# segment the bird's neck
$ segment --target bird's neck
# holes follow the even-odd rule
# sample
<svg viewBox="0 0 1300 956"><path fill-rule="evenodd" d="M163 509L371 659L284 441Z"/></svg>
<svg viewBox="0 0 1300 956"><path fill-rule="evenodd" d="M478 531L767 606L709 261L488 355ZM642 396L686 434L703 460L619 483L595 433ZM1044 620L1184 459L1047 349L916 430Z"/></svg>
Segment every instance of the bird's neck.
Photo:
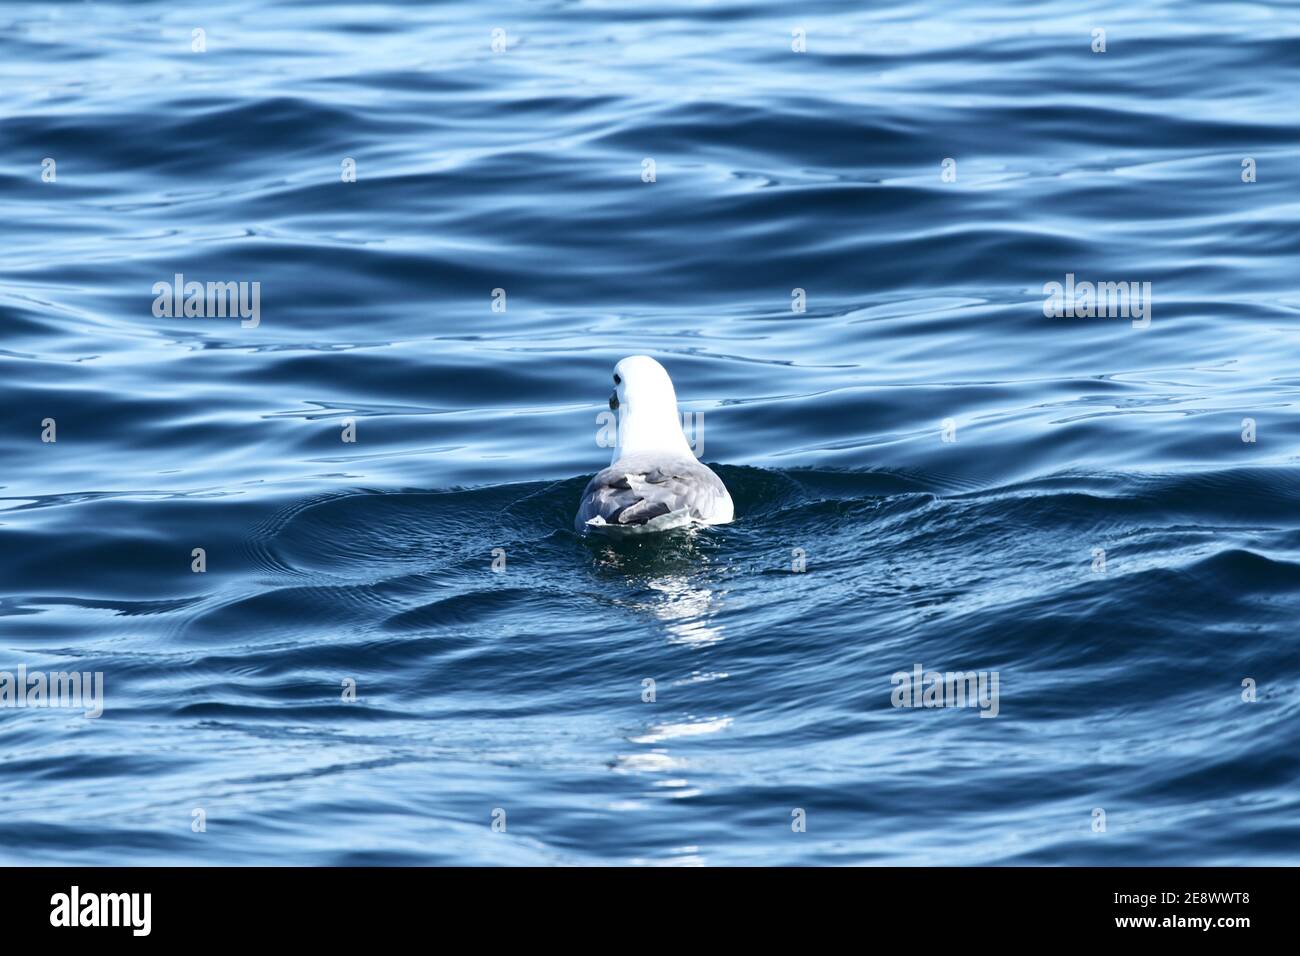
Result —
<svg viewBox="0 0 1300 956"><path fill-rule="evenodd" d="M683 433L675 404L670 406L638 410L630 408L620 410L617 434L617 441L611 464L628 455L650 453L695 457Z"/></svg>

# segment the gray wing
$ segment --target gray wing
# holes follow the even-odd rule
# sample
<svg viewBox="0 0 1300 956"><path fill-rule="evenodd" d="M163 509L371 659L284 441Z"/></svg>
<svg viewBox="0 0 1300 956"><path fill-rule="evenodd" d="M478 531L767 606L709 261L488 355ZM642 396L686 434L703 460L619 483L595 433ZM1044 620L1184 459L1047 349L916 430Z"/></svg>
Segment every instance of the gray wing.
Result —
<svg viewBox="0 0 1300 956"><path fill-rule="evenodd" d="M722 500L730 498L721 480L706 466L694 460L655 463L622 458L594 476L584 490L574 525L582 531L589 520L598 516L607 524L628 526L643 524L656 517L686 509L692 519L708 520L715 514Z"/></svg>

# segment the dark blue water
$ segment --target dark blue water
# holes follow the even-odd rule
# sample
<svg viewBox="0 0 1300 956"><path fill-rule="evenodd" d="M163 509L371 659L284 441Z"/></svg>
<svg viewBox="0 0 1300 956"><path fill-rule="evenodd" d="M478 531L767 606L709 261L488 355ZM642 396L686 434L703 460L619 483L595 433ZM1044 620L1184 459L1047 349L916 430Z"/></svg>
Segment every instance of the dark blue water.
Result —
<svg viewBox="0 0 1300 956"><path fill-rule="evenodd" d="M7 863L601 863L1176 864L1300 862L1300 8L1290 3L904 4L656 3L332 4L217 2L0 5L0 670L103 672L105 711L0 708L0 861ZM570 528L581 486L610 456L596 441L614 362L635 352L655 355L673 375L684 411L703 414L703 454L733 491L735 524L630 544L583 541ZM998 673L1000 708L894 708L891 675L917 666ZM154 315L154 284L259 281L260 320ZM1045 284L1076 281L1151 283L1145 318L1044 316Z"/></svg>

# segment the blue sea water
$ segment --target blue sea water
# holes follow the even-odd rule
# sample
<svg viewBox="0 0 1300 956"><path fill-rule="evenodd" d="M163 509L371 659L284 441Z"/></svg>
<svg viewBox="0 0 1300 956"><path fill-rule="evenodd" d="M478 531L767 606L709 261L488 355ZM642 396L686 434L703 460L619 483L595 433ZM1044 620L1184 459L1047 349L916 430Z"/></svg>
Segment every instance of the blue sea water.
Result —
<svg viewBox="0 0 1300 956"><path fill-rule="evenodd" d="M969 3L549 2L358 4L218 0L208 3L4 3L0 22L0 670L103 672L105 713L0 706L0 862L8 864L1288 864L1300 861L1300 8L1293 3ZM615 361L642 352L663 362L738 510L734 525L622 544L582 539L570 527L582 486L610 457L597 440ZM915 667L999 674L998 717L970 707L894 708L892 675ZM260 282L259 321L154 315L155 283ZM1151 283L1145 319L1044 315L1044 285L1082 281Z"/></svg>

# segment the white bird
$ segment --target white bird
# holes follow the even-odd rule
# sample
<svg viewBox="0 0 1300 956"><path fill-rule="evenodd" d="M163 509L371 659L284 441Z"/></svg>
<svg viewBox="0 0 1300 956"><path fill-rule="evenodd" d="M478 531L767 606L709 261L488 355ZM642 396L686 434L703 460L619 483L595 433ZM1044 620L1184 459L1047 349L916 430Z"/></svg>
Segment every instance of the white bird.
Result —
<svg viewBox="0 0 1300 956"><path fill-rule="evenodd" d="M615 365L609 407L618 413L617 440L610 466L595 475L585 488L575 520L577 531L655 532L692 524L722 524L734 520L734 506L730 495L719 476L696 459L683 432L674 387L665 369L655 359L639 354L625 358Z"/></svg>

